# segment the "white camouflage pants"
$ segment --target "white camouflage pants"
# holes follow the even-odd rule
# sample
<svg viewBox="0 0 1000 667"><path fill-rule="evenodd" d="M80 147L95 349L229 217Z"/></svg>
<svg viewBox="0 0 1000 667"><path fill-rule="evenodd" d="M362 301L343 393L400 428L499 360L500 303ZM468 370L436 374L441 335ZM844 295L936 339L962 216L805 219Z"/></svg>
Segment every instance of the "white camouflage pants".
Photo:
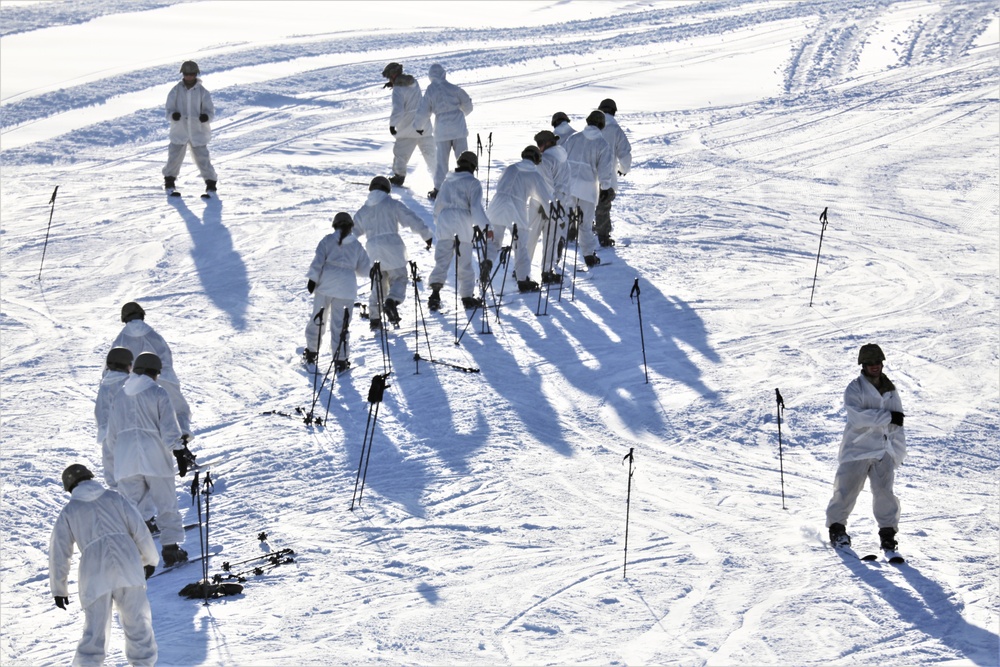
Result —
<svg viewBox="0 0 1000 667"><path fill-rule="evenodd" d="M827 528L835 522L847 526L847 521L864 486L866 479L870 482L870 487L873 497L873 513L879 527L898 527L901 512L899 500L893 493L895 463L891 456L885 455L881 460L865 459L840 463L834 480L834 492L827 509Z"/></svg>
<svg viewBox="0 0 1000 667"><path fill-rule="evenodd" d="M118 491L140 508L148 508L150 503L156 508L156 523L160 531L160 540L163 545L184 543L185 537L183 522L178 505L175 482L173 477L166 477L135 475L118 480Z"/></svg>
<svg viewBox="0 0 1000 667"><path fill-rule="evenodd" d="M144 586L133 586L116 588L98 598L84 609L84 630L72 663L73 667L98 667L104 664L107 649L113 612L112 605L117 608L119 620L125 635L125 654L130 665L150 667L156 664L158 652L153 630L150 607Z"/></svg>
<svg viewBox="0 0 1000 667"><path fill-rule="evenodd" d="M162 171L164 177L178 177L188 148L203 179L217 181L217 175L211 163L207 145L203 146L194 146L190 144L180 144L170 143L168 150L168 160Z"/></svg>
<svg viewBox="0 0 1000 667"><path fill-rule="evenodd" d="M349 324L352 316L354 303L354 299L341 299L314 293L313 310L305 329L306 349L319 352L326 327L330 322L331 340L331 355L341 361L349 360L350 343ZM342 333L344 345L338 356L336 349L340 346ZM347 319L345 324L344 315L347 310ZM318 315L322 308L322 317Z"/></svg>
<svg viewBox="0 0 1000 667"><path fill-rule="evenodd" d="M397 136L393 148L393 171L395 175L406 176L409 162L415 149L419 148L429 172L433 178L436 168L436 144L433 136L423 136L415 138Z"/></svg>
<svg viewBox="0 0 1000 667"><path fill-rule="evenodd" d="M455 139L436 142L436 162L433 181L435 189L439 189L445 178L449 169L449 152L453 152L456 159L464 152L468 150L468 144L466 137Z"/></svg>

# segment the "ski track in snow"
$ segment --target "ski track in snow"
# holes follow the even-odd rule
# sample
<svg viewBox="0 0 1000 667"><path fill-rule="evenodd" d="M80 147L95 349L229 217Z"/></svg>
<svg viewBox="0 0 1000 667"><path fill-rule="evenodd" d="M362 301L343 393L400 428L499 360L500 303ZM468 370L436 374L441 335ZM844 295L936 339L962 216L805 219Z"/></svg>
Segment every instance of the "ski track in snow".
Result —
<svg viewBox="0 0 1000 667"><path fill-rule="evenodd" d="M149 582L161 664L737 664L997 664L998 277L997 9L989 2L732 2L594 5L588 18L575 17L576 2L558 23L513 28L379 29L297 35L279 44L213 38L202 65L219 112L211 148L220 179L220 200L204 202L190 161L179 179L184 198L168 200L158 188L167 135L160 105L177 66L142 56L134 66L4 100L2 220L3 556L0 568L3 664L64 664L83 624L73 583L70 614L53 609L47 588L48 532L64 500L57 476L72 459L99 467L92 415L101 363L124 301L140 300L152 325L170 341L197 432L192 448L204 460L219 459L211 502L211 569L282 547L294 548L296 562L248 579L244 594L202 606L175 593L200 574L195 563ZM379 340L354 313L351 371L327 381L318 395L297 357L309 303L303 284L306 265L336 210L356 211L368 192L360 184L391 164L387 97L377 73L402 47L409 72L440 61L477 102L469 130L492 137L491 182L556 109L566 109L578 129L594 101L615 97L635 158L614 205L615 235L635 242L600 253L613 261L550 299L546 316L536 316L537 295L510 298L485 336L478 315L455 345L452 276L443 295L448 313L430 314L414 332L414 289L402 306L403 326L386 337L393 373L373 428L367 396L372 376L384 370ZM825 542L824 513L843 423L842 397L860 343L880 341L907 408L909 459L898 475L904 567L841 560ZM4 6L4 41L126 12L187 12L203 3L136 2ZM755 94L689 91L691 79L743 61L775 62ZM419 163L397 195L431 224L427 173ZM859 553L874 549L877 537L865 491L850 525ZM349 509L368 428L373 448L361 503ZM783 393L783 489L779 487L774 386ZM627 461L636 448L629 509L628 578L623 577ZM433 262L418 238L403 233L425 281ZM109 663L124 664L123 636L114 626ZM190 477L177 485L186 523L198 520L185 489ZM413 359L413 353L480 371L471 374ZM325 424L306 426L296 408L326 416ZM816 264L823 207L830 219ZM642 288L639 305L628 298L636 277ZM647 368L640 349L640 306Z"/></svg>

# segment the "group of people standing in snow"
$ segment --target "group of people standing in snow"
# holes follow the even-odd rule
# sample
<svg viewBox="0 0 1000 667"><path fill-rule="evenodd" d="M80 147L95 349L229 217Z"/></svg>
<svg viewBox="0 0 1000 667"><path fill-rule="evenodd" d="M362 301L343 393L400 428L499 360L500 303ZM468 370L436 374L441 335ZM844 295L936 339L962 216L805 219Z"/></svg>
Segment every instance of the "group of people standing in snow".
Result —
<svg viewBox="0 0 1000 667"><path fill-rule="evenodd" d="M192 437L190 408L181 391L169 345L145 320L145 311L139 303L129 301L120 309L123 326L107 354L95 404L95 418L106 487L96 481L94 473L82 464L72 464L63 471L62 484L71 499L58 516L50 537L50 588L57 607L68 608L68 577L74 544L82 551L78 573L79 598L84 610L84 628L73 665L100 665L104 660L112 611L115 606L126 637L126 657L132 665L154 665L158 654L145 584L162 558L165 567L184 562L189 556L181 546L186 536L177 498L175 472L183 478L196 459L187 446ZM162 546L158 554L153 537L158 532Z"/></svg>
<svg viewBox="0 0 1000 667"><path fill-rule="evenodd" d="M367 277L376 263L380 274L370 297L370 328L378 331L386 322L399 323L399 305L405 300L407 256L399 228L408 227L434 249L434 266L430 274L429 310L441 308L441 292L454 261L458 296L466 310L484 306L482 298L475 296L477 282L484 289L498 271L501 251L510 232L517 288L522 292L538 291L541 283L532 276L537 247L543 247L537 277L544 285L563 281L557 267L568 242L575 240L588 268L599 264L598 248L614 246L611 208L620 176L631 170L631 144L615 118L617 103L606 98L585 118L586 127L577 133L565 111L553 114L551 128L536 132L517 160L501 171L492 200L484 207L482 182L478 179L479 156L468 149L467 115L473 111L472 99L464 89L448 81L444 67L436 62L428 70L430 83L424 93L415 77L404 72L402 64L391 62L381 72L393 94L388 133L394 137L392 176L375 176L369 185L369 198L353 217L346 211L334 216L334 231L319 242L307 275L307 289L313 296L313 308L306 326L304 361L315 364L327 322L330 326L334 363L339 371L349 367L349 329L351 306L357 296L357 277ZM404 187L411 157L418 148L433 178L433 234L414 211L391 196L392 187ZM366 238L364 249L351 238L352 233ZM454 155L455 171L447 169Z"/></svg>

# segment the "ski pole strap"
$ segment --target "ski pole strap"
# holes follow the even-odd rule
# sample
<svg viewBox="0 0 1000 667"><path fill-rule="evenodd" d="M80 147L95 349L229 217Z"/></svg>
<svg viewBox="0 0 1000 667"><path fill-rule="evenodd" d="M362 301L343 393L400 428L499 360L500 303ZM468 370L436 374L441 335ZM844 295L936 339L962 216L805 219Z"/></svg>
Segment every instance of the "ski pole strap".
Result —
<svg viewBox="0 0 1000 667"><path fill-rule="evenodd" d="M323 315L325 308L321 308L313 317L313 322L316 324L321 326L323 321Z"/></svg>
<svg viewBox="0 0 1000 667"><path fill-rule="evenodd" d="M630 300L640 297L639 279L636 278L630 292Z"/></svg>
<svg viewBox="0 0 1000 667"><path fill-rule="evenodd" d="M784 408L784 404L783 399L778 388L775 389L776 397L776 401L779 408Z"/></svg>

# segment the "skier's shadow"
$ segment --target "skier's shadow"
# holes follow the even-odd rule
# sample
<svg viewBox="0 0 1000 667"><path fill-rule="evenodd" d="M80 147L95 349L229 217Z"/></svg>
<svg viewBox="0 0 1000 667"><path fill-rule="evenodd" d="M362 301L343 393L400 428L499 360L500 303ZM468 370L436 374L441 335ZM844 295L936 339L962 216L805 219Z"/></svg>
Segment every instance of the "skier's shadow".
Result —
<svg viewBox="0 0 1000 667"><path fill-rule="evenodd" d="M222 203L216 199L207 200L203 219L199 219L180 197L170 197L169 200L185 222L193 242L192 257L201 283L206 295L220 309L227 313L234 328L241 331L246 329L246 313L249 301L249 281L246 267L240 255L235 251L230 233L222 223Z"/></svg>
<svg viewBox="0 0 1000 667"><path fill-rule="evenodd" d="M952 648L974 664L983 667L997 665L1000 636L988 630L969 623L962 615L959 608L951 600L951 596L941 585L925 576L908 563L899 566L887 565L882 567L896 567L917 594L894 584L891 580L869 566L862 567L859 573L863 581L877 591L880 597L894 607L899 616L927 635L936 637L944 644Z"/></svg>

